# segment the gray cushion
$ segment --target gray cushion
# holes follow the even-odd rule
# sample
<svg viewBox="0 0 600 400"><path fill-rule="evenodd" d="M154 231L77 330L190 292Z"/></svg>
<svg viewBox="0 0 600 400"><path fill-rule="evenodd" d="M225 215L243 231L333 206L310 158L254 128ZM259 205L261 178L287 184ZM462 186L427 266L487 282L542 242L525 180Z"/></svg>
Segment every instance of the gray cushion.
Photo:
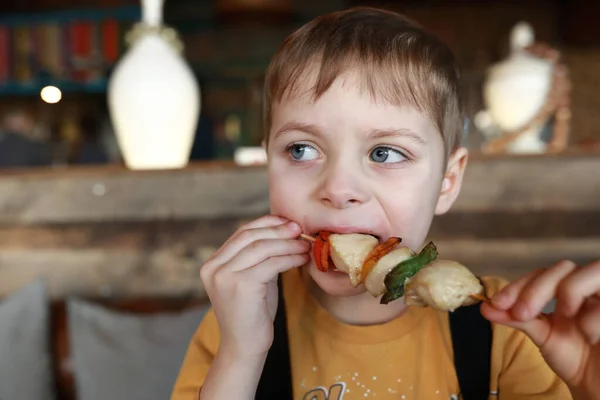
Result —
<svg viewBox="0 0 600 400"><path fill-rule="evenodd" d="M0 400L42 400L54 398L54 386L49 338L49 300L42 280L36 280L0 302Z"/></svg>
<svg viewBox="0 0 600 400"><path fill-rule="evenodd" d="M165 400L170 398L171 392L191 339L209 306L195 308L178 313L166 314L137 315L113 311L81 300L70 300L68 304L69 326L73 372L79 400Z"/></svg>

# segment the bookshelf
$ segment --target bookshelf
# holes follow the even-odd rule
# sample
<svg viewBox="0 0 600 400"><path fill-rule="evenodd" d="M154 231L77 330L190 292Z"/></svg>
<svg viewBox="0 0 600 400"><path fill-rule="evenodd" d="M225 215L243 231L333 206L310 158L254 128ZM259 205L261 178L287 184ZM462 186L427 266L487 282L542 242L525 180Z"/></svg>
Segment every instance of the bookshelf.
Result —
<svg viewBox="0 0 600 400"><path fill-rule="evenodd" d="M141 16L140 6L125 6L121 7L90 9L76 9L44 12L40 13L5 14L0 17L0 96L37 95L44 86L52 85L59 87L63 92L102 93L106 90L108 76L114 65L126 49L124 34Z"/></svg>

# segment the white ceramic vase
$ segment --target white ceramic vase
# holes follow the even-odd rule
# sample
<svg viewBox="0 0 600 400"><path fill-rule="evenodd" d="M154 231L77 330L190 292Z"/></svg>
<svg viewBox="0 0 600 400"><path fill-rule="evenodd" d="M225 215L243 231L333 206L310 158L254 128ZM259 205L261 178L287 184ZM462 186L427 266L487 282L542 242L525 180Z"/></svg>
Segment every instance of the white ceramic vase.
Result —
<svg viewBox="0 0 600 400"><path fill-rule="evenodd" d="M531 26L526 23L518 23L511 32L511 53L508 58L490 68L487 75L483 90L484 100L488 113L495 125L505 132L511 132L522 128L534 118L544 104L551 87L553 68L551 63L543 59L533 56L523 50L534 42L534 35ZM519 137L509 145L509 152L516 153L536 153L545 151L546 145L541 138L539 128L534 128Z"/></svg>
<svg viewBox="0 0 600 400"><path fill-rule="evenodd" d="M128 168L137 170L148 169L171 169L185 167L188 163L200 112L200 88L192 71L171 40L161 33L162 21L163 0L142 0L142 32L119 62L110 78L108 89L108 106L117 139L125 162Z"/></svg>

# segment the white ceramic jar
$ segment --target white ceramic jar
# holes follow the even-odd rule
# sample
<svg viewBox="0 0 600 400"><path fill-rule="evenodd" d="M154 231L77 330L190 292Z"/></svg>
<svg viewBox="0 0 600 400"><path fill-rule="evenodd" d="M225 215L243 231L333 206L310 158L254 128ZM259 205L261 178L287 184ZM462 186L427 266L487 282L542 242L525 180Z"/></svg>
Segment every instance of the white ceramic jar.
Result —
<svg viewBox="0 0 600 400"><path fill-rule="evenodd" d="M188 163L200 112L200 88L192 71L181 54L175 32L163 26L162 21L163 0L142 0L142 24L138 24L134 31L137 36L126 53L118 63L110 79L108 89L108 106L117 139L125 162L128 168L137 170L148 169L171 169L185 167Z"/></svg>
<svg viewBox="0 0 600 400"><path fill-rule="evenodd" d="M496 126L505 132L511 132L521 129L531 121L545 104L552 83L553 65L548 61L527 53L524 48L534 43L534 36L532 28L526 23L518 23L511 32L511 53L507 59L491 67L488 71L483 90L483 95L487 112ZM540 136L539 128L535 128L523 134L509 145L509 151L515 153L536 153L545 151L546 145Z"/></svg>

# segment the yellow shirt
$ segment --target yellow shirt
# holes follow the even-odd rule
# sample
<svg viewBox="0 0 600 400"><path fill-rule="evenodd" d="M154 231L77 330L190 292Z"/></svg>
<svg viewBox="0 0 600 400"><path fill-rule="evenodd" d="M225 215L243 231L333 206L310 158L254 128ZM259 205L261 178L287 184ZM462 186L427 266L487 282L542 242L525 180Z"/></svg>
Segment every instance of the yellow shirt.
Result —
<svg viewBox="0 0 600 400"><path fill-rule="evenodd" d="M283 285L287 312L294 395L295 399L347 400L420 399L452 400L457 398L458 384L453 361L453 354L447 314L428 308L411 307L401 317L384 324L372 326L351 326L336 320L310 296L298 270L292 270L283 275ZM521 332L502 326L493 325L493 342L491 368L491 387L490 400L549 399L563 400L572 398L566 386L545 363L537 347ZM207 313L192 340L173 391L172 400L197 400L199 391L219 344L219 329L213 310ZM502 279L485 277L484 281L488 295L494 295L505 283Z"/></svg>

